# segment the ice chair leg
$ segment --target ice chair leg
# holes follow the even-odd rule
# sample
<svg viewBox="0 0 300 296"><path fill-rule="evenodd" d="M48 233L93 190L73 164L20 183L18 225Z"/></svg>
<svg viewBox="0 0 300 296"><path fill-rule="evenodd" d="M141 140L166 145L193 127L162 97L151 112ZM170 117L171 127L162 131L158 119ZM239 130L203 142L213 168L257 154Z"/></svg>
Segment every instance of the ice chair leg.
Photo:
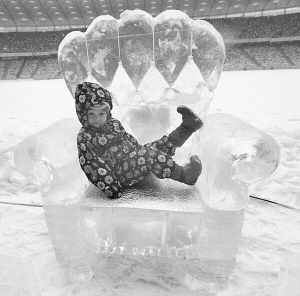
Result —
<svg viewBox="0 0 300 296"><path fill-rule="evenodd" d="M79 210L78 205L56 205L54 206L44 205L46 221L50 236L54 249L56 258L59 264L66 270L71 282L86 281L90 281L94 274L95 267L97 263L97 258L96 253L88 249L83 237L82 229L79 217Z"/></svg>

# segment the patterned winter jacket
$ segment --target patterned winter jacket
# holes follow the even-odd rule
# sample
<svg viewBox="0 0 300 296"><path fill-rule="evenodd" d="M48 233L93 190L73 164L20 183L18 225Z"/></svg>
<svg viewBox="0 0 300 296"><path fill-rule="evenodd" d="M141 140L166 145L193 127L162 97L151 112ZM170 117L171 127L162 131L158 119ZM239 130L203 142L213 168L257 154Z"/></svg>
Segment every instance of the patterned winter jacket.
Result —
<svg viewBox="0 0 300 296"><path fill-rule="evenodd" d="M122 193L122 177L122 172L117 173L117 170L122 170L121 165L125 159L130 159L130 153L134 151L136 148L141 146L136 139L125 131L121 123L116 119L112 118L98 128L85 124L86 127L83 126L79 132L77 138L78 153L80 165L91 183L92 183L103 191L108 197L113 198L121 197Z"/></svg>
<svg viewBox="0 0 300 296"><path fill-rule="evenodd" d="M111 110L113 109L111 94L105 89L97 84L89 82L85 82L77 85L75 96L75 105L78 118L82 125L77 137L77 142L79 161L80 165L90 182L102 190L109 198L119 198L122 194L122 188L127 187L142 180L146 173L146 167L142 165L141 170L138 175L130 170L136 167L136 162L133 156L137 153L136 149L142 147L134 137L126 132L118 119L111 118L110 111L108 115L108 121L99 127L95 127L89 124L87 116L87 110L93 106L105 103L109 105Z"/></svg>

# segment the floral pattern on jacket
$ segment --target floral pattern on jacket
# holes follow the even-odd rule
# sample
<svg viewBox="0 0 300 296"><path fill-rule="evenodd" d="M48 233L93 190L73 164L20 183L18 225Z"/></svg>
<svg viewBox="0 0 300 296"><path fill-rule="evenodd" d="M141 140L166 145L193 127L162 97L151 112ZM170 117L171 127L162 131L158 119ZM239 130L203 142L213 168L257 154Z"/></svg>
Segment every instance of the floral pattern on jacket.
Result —
<svg viewBox="0 0 300 296"><path fill-rule="evenodd" d="M82 125L77 137L77 142L79 161L80 165L90 182L102 190L108 197L113 198L121 197L123 188L127 188L145 179L151 171L157 178L170 178L175 166L173 158L176 147L169 137L165 136L158 140L141 146L134 137L125 131L121 123L116 119L112 118L110 112L107 121L99 127L95 127L89 124L87 116L87 112L89 108L106 103L112 110L112 99L109 92L97 84L88 82L78 85L75 94L75 105L78 118Z"/></svg>
<svg viewBox="0 0 300 296"><path fill-rule="evenodd" d="M112 118L97 129L92 127L82 127L77 137L77 142L80 166L87 176L91 183L92 183L103 191L108 197L117 198L121 196L122 186L117 176L114 168L118 159L119 159L118 155L120 151L126 152L126 156L130 157L130 153L135 151L138 148L142 147L134 137L125 131L125 130L121 124L117 119ZM124 157L120 160L124 161Z"/></svg>

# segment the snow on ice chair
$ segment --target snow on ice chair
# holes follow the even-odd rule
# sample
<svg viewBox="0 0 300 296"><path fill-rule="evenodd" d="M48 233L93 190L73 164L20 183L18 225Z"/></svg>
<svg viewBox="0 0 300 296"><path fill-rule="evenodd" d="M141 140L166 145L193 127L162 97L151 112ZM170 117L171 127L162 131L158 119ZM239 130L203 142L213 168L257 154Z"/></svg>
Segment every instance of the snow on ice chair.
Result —
<svg viewBox="0 0 300 296"><path fill-rule="evenodd" d="M67 270L71 280L88 280L92 278L98 258L107 254L124 254L128 255L162 257L171 260L181 260L185 265L187 283L192 287L197 281L216 283L227 281L234 267L243 224L243 210L248 198L248 185L265 178L274 172L279 163L279 146L273 138L235 117L227 114L214 114L205 116L221 74L225 55L225 47L221 36L207 21L190 19L185 13L178 11L165 11L154 18L146 12L135 10L122 13L119 21L110 16L99 16L91 24L85 33L75 31L68 34L60 44L58 58L66 83L73 97L77 84L89 79L96 81L112 92L115 102L113 116L119 118L127 131L137 137L141 144L155 140L168 133L181 123L181 117L176 111L177 106L183 104L193 109L204 120L204 127L179 149L174 158L181 164L188 161L190 155L198 154L203 163L203 171L195 186L188 186L169 179L160 180L152 175L141 184L125 191L122 199L108 200L99 189L89 183L80 168L77 155L76 138L80 125L77 118L61 120L22 141L15 151L15 165L26 177L40 185L47 224L58 262Z"/></svg>

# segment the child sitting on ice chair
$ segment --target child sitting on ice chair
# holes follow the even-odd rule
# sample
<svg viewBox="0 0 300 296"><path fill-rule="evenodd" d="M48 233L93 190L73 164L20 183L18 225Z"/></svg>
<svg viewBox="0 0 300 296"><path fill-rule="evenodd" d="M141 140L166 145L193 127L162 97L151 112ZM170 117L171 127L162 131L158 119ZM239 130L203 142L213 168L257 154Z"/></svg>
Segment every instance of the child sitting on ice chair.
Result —
<svg viewBox="0 0 300 296"><path fill-rule="evenodd" d="M202 167L200 159L195 155L190 158L190 162L183 167L178 165L173 159L176 148L182 146L192 133L201 128L203 124L199 117L195 114L186 106L179 106L176 111L182 115L182 124L167 136L164 136L158 140L141 146L134 137L125 131L119 120L111 117L111 111L113 107L110 92L95 83L86 82L77 85L75 96L75 102L77 115L82 127L78 134L77 139L78 154L80 165L90 182L99 188L110 198L119 198L122 194L122 190L131 186L145 179L151 171L159 179L168 178L190 185L195 184L201 172Z"/></svg>

